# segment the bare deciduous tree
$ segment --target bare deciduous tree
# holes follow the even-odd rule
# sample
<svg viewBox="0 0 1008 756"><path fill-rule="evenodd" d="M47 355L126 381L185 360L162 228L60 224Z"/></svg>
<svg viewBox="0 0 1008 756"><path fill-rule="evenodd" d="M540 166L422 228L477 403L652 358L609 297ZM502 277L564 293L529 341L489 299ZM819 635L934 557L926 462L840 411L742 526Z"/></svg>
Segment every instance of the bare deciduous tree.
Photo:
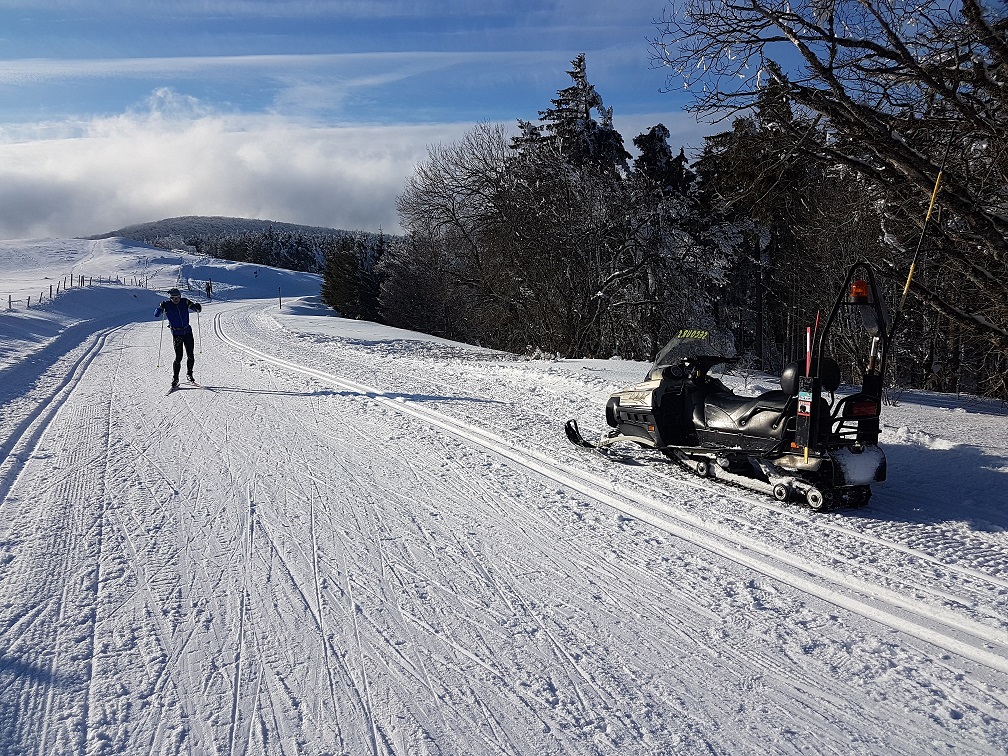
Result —
<svg viewBox="0 0 1008 756"><path fill-rule="evenodd" d="M705 113L741 112L752 107L771 83L802 113L782 134L794 152L851 168L876 185L884 199L885 241L890 254L880 267L895 275L908 269L940 167L945 163L938 203L942 213L932 218L926 251L944 271L962 280L954 298L923 280L915 281L912 291L919 299L1008 360L1008 17L997 17L977 0L713 0L672 0L651 45L656 62L671 69L669 86L686 85L694 94L693 109Z"/></svg>

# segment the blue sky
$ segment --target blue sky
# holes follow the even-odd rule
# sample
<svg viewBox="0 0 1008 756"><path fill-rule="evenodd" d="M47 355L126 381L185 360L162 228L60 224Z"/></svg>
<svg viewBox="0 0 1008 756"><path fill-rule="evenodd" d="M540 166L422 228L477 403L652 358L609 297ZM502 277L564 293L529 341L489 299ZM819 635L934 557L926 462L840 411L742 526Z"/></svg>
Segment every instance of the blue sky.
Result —
<svg viewBox="0 0 1008 756"><path fill-rule="evenodd" d="M658 121L669 127L676 145L699 146L703 134L718 130L682 112L683 95L663 92L665 73L652 67L647 43L663 10L662 0L507 0L412 0L160 0L156 2L117 0L0 0L0 238L84 235L174 215L233 215L347 228L398 230L393 200L430 144L455 141L480 120L513 125L518 118L533 119L570 80L565 72L578 52L586 53L589 79L610 107L626 142Z"/></svg>

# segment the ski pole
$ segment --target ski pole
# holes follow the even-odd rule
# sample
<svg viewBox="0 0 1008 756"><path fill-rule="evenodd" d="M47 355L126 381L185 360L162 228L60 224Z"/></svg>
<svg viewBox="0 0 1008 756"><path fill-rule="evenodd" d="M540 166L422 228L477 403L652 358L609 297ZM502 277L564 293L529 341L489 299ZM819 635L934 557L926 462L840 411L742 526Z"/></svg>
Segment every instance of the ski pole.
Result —
<svg viewBox="0 0 1008 756"><path fill-rule="evenodd" d="M161 366L160 361L162 344L163 342L164 322L165 316L162 311L161 322L162 323L161 334L159 340L159 347L158 354L157 367L160 368Z"/></svg>
<svg viewBox="0 0 1008 756"><path fill-rule="evenodd" d="M199 339L199 353L202 353L202 335L200 315L200 311L197 311L197 316Z"/></svg>

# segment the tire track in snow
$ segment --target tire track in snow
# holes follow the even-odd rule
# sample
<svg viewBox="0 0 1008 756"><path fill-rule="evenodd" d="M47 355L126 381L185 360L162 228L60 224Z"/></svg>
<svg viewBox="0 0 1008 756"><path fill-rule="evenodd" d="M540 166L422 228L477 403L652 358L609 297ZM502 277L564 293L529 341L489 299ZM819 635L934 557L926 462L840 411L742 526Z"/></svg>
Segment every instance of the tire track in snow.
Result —
<svg viewBox="0 0 1008 756"><path fill-rule="evenodd" d="M238 341L224 331L220 312L214 318L214 332L228 345L275 366L312 377L327 384L357 394L472 443L552 481L721 556L861 616L1004 673L1008 673L1008 632L983 625L954 612L922 603L849 575L839 579L834 571L768 547L756 539L712 526L699 517L673 508L652 497L636 493L589 472L568 468L539 452L519 448L497 435L399 397L392 398L380 390L275 356Z"/></svg>

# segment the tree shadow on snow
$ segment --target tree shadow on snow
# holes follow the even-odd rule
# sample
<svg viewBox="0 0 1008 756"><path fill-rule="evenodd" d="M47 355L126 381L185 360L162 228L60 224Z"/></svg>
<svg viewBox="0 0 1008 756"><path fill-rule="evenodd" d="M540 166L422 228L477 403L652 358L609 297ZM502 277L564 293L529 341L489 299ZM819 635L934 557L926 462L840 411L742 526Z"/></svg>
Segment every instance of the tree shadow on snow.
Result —
<svg viewBox="0 0 1008 756"><path fill-rule="evenodd" d="M453 402L483 404L506 404L506 402L481 397L413 394L390 392L364 392L328 389L324 390L304 392L289 391L274 389L262 389L228 386L219 386L203 385L199 387L180 385L179 389L189 391L207 390L216 393L230 393L304 397L320 397L324 396L382 398L397 401L402 401L422 403L435 402Z"/></svg>
<svg viewBox="0 0 1008 756"><path fill-rule="evenodd" d="M273 389L260 389L243 387L203 385L197 387L180 385L179 390L186 391L196 391L205 390L214 393L230 393L254 395L265 395L307 397L338 396L342 393L330 389L315 391L302 392Z"/></svg>
<svg viewBox="0 0 1008 756"><path fill-rule="evenodd" d="M946 449L922 447L912 444L888 444L883 447L887 458L887 481L873 485L873 496L866 509L844 510L849 516L884 521L927 524L951 522L965 522L975 531L998 532L1008 529L1008 456L1001 449L987 449L971 445L956 445Z"/></svg>

